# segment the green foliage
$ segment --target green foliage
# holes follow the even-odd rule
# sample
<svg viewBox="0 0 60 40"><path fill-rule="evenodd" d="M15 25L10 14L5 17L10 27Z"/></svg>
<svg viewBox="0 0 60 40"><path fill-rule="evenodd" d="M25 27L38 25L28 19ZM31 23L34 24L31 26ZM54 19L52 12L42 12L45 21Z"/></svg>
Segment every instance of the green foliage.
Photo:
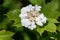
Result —
<svg viewBox="0 0 60 40"><path fill-rule="evenodd" d="M1 24L1 21L0 23L0 29L6 29L8 21L8 18L4 18L4 19Z"/></svg>
<svg viewBox="0 0 60 40"><path fill-rule="evenodd" d="M9 31L3 30L1 30L0 33L0 40L14 40L10 37L12 37L14 33Z"/></svg>
<svg viewBox="0 0 60 40"><path fill-rule="evenodd" d="M37 5L35 4L40 5L44 4L43 5L45 4L45 0L29 0L32 4Z"/></svg>
<svg viewBox="0 0 60 40"><path fill-rule="evenodd" d="M55 24L57 25L57 29L60 33L60 16L58 19L59 23Z"/></svg>
<svg viewBox="0 0 60 40"><path fill-rule="evenodd" d="M9 8L10 9L14 9L19 8L19 7L18 3L14 0L4 0L3 6Z"/></svg>
<svg viewBox="0 0 60 40"><path fill-rule="evenodd" d="M24 39L25 40L30 40L30 39L27 33L23 33Z"/></svg>
<svg viewBox="0 0 60 40"><path fill-rule="evenodd" d="M44 14L47 17L47 20L48 22L46 24L44 24L44 26L41 27L37 25L37 28L35 30L29 30L29 29L25 28L21 25L21 20L19 16L20 13L20 7L18 7L22 5L22 7L23 7L29 3L24 3L25 2L25 0L20 0L18 1L18 0L4 0L2 4L0 4L0 40L21 40L22 39L22 40L60 40L60 18L58 19L58 17L60 17L60 0L50 0L48 1L48 0L26 0L26 2L30 2L31 4L36 5L37 4L37 5L40 5L42 8L41 8L41 12L44 13ZM12 38L13 35L15 38ZM20 5L19 3L21 3ZM58 19L58 22L57 19ZM8 31L8 30L10 30ZM11 31L13 31L11 32ZM15 36L15 35L17 35ZM47 2L46 1L47 1ZM6 16L6 17L5 17ZM17 34L16 33L17 33Z"/></svg>
<svg viewBox="0 0 60 40"><path fill-rule="evenodd" d="M54 23L49 23L47 24L49 25L45 26L46 30L52 32L56 32L56 25L52 24Z"/></svg>
<svg viewBox="0 0 60 40"><path fill-rule="evenodd" d="M8 16L9 20L13 20L14 22L13 26L20 27L21 27L21 24L19 16L20 12L20 10L19 9L15 9L11 11L10 10L7 14L7 18Z"/></svg>
<svg viewBox="0 0 60 40"><path fill-rule="evenodd" d="M58 23L57 29L60 33L60 23Z"/></svg>
<svg viewBox="0 0 60 40"><path fill-rule="evenodd" d="M41 0L35 0L37 1L33 0L29 0L32 4L36 4L40 5L41 4Z"/></svg>
<svg viewBox="0 0 60 40"><path fill-rule="evenodd" d="M53 24L59 22L55 19L49 18L51 19L48 19L49 22L47 26L45 26L46 30L52 32L56 32L56 26L57 25Z"/></svg>
<svg viewBox="0 0 60 40"><path fill-rule="evenodd" d="M38 28L36 29L39 34L42 35L42 34L45 30L45 28Z"/></svg>
<svg viewBox="0 0 60 40"><path fill-rule="evenodd" d="M40 33L41 36L42 34L45 30L51 32L56 32L57 26L53 23L58 23L58 21L56 19L48 18L48 22L49 21L47 25L43 27L39 28L39 25L36 30Z"/></svg>
<svg viewBox="0 0 60 40"><path fill-rule="evenodd" d="M58 10L58 2L52 2L54 1L51 2L47 4L42 7L42 11L47 17L52 18L56 18L57 19L60 15L60 13L56 10Z"/></svg>

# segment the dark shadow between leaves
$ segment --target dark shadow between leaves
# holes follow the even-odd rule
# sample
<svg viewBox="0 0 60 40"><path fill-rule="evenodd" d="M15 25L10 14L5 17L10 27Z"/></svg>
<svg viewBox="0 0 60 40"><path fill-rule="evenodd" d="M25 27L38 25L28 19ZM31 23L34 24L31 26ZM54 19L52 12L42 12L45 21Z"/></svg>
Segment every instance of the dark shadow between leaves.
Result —
<svg viewBox="0 0 60 40"><path fill-rule="evenodd" d="M60 22L60 18L59 16L57 20Z"/></svg>
<svg viewBox="0 0 60 40"><path fill-rule="evenodd" d="M53 0L45 0L46 5L47 4L51 2Z"/></svg>

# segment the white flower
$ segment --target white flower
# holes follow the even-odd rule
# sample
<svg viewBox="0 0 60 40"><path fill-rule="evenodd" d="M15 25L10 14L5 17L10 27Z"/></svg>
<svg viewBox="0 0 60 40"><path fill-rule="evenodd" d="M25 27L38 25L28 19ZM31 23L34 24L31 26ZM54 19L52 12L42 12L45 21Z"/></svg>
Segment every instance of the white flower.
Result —
<svg viewBox="0 0 60 40"><path fill-rule="evenodd" d="M23 26L27 28L32 30L36 28L36 24L40 26L44 26L42 25L45 24L47 19L44 15L43 13L39 13L41 10L41 6L35 5L36 6L32 6L31 4L27 6L22 8L21 10L21 14L18 16L21 17L21 21L22 25Z"/></svg>

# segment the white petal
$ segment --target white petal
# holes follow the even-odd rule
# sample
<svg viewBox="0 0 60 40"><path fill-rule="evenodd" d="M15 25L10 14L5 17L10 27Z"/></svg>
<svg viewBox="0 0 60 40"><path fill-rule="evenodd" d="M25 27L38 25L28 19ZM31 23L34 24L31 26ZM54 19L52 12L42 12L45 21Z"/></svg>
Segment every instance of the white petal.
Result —
<svg viewBox="0 0 60 40"><path fill-rule="evenodd" d="M30 10L29 6L25 6L27 7L23 7L21 10L21 12L26 12L24 13L30 12Z"/></svg>
<svg viewBox="0 0 60 40"><path fill-rule="evenodd" d="M32 23L31 21L31 24L35 24L34 20Z"/></svg>
<svg viewBox="0 0 60 40"><path fill-rule="evenodd" d="M30 9L32 11L34 11L34 7L35 8L33 5Z"/></svg>
<svg viewBox="0 0 60 40"><path fill-rule="evenodd" d="M44 19L44 15L42 14L41 14L38 16L39 20L43 20Z"/></svg>
<svg viewBox="0 0 60 40"><path fill-rule="evenodd" d="M35 10L37 11L41 11L41 6L35 5Z"/></svg>
<svg viewBox="0 0 60 40"><path fill-rule="evenodd" d="M35 23L38 25L43 26L43 23L39 21Z"/></svg>
<svg viewBox="0 0 60 40"><path fill-rule="evenodd" d="M23 14L28 13L26 12L23 11L23 12L20 13Z"/></svg>
<svg viewBox="0 0 60 40"><path fill-rule="evenodd" d="M31 5L29 5L30 11L33 11L35 7Z"/></svg>
<svg viewBox="0 0 60 40"><path fill-rule="evenodd" d="M38 16L38 18L37 16L35 20L37 21L41 21L42 20L40 16Z"/></svg>
<svg viewBox="0 0 60 40"><path fill-rule="evenodd" d="M36 17L35 21L39 21L40 20L39 17Z"/></svg>
<svg viewBox="0 0 60 40"><path fill-rule="evenodd" d="M35 5L35 7L41 8L41 6Z"/></svg>
<svg viewBox="0 0 60 40"><path fill-rule="evenodd" d="M33 24L28 27L28 28L32 30L36 28L36 25L33 25Z"/></svg>
<svg viewBox="0 0 60 40"><path fill-rule="evenodd" d="M23 7L21 10L21 12L25 12L26 14L26 7Z"/></svg>
<svg viewBox="0 0 60 40"><path fill-rule="evenodd" d="M31 22L31 25L29 25L28 29L31 29L32 30L36 28L35 22Z"/></svg>
<svg viewBox="0 0 60 40"><path fill-rule="evenodd" d="M46 19L48 18L44 17L45 20L48 20Z"/></svg>
<svg viewBox="0 0 60 40"><path fill-rule="evenodd" d="M26 8L26 12L30 12L30 7L27 6Z"/></svg>
<svg viewBox="0 0 60 40"><path fill-rule="evenodd" d="M45 24L46 22L46 20L42 20L44 21L41 23Z"/></svg>
<svg viewBox="0 0 60 40"><path fill-rule="evenodd" d="M44 14L42 14L38 15L42 18L44 18Z"/></svg>
<svg viewBox="0 0 60 40"><path fill-rule="evenodd" d="M35 29L30 27L32 26L29 26L28 29L32 30Z"/></svg>
<svg viewBox="0 0 60 40"><path fill-rule="evenodd" d="M29 6L30 7L32 7L31 3Z"/></svg>
<svg viewBox="0 0 60 40"><path fill-rule="evenodd" d="M33 21L31 26L34 28L36 28L35 21L34 23Z"/></svg>
<svg viewBox="0 0 60 40"><path fill-rule="evenodd" d="M27 17L27 13L23 14L21 14L18 16L22 18L20 19L23 19Z"/></svg>
<svg viewBox="0 0 60 40"><path fill-rule="evenodd" d="M37 7L34 9L37 11L41 11L41 9Z"/></svg>
<svg viewBox="0 0 60 40"><path fill-rule="evenodd" d="M47 19L48 18L44 17L43 22L45 24Z"/></svg>
<svg viewBox="0 0 60 40"><path fill-rule="evenodd" d="M21 20L22 26L29 27L27 26L31 25L31 21L30 23L29 19L23 19Z"/></svg>

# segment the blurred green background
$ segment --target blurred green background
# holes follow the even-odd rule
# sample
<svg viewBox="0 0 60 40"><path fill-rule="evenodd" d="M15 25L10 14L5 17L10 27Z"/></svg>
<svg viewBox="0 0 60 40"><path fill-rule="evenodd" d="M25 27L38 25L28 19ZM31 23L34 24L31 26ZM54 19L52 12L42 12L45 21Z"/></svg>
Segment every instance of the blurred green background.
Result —
<svg viewBox="0 0 60 40"><path fill-rule="evenodd" d="M60 40L60 0L0 0L0 40ZM42 7L41 12L45 14L45 15L48 19L48 23L47 26L45 26L41 28L37 27L36 29L32 30L30 30L22 26L20 21L22 20L19 18L20 10L21 8L26 6L30 4L35 5L36 5L36 4ZM45 28L46 28L46 29L45 30Z"/></svg>

